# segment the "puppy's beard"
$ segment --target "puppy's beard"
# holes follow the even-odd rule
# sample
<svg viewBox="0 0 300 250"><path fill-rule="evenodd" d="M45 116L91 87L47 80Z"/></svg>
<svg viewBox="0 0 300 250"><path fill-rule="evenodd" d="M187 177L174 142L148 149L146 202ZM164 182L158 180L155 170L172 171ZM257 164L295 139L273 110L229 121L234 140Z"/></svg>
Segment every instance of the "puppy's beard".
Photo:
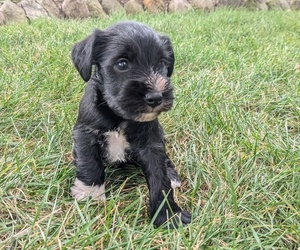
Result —
<svg viewBox="0 0 300 250"><path fill-rule="evenodd" d="M158 113L154 112L150 113L142 113L138 115L135 119L135 121L142 122L147 122L152 121L156 119L158 115Z"/></svg>

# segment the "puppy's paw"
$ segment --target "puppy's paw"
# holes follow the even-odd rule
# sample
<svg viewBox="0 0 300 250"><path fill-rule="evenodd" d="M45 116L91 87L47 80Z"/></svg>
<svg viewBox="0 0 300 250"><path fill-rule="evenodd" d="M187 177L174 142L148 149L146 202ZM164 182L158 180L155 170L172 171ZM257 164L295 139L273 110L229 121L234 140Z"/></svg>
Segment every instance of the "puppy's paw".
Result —
<svg viewBox="0 0 300 250"><path fill-rule="evenodd" d="M186 211L182 211L180 214L181 216L181 220L184 225L191 223L191 216L190 212Z"/></svg>
<svg viewBox="0 0 300 250"><path fill-rule="evenodd" d="M167 175L171 182L171 187L174 189L181 186L181 182L177 173L175 169L170 167L167 167Z"/></svg>
<svg viewBox="0 0 300 250"><path fill-rule="evenodd" d="M105 192L105 186L104 184L100 186L97 185L93 186L88 186L86 185L81 181L77 178L76 177L75 182L73 187L71 187L71 195L78 201L86 199L89 197L91 197L96 200L104 200L106 199Z"/></svg>
<svg viewBox="0 0 300 250"><path fill-rule="evenodd" d="M181 181L177 179L170 179L171 181L171 186L173 189L178 188L181 186Z"/></svg>
<svg viewBox="0 0 300 250"><path fill-rule="evenodd" d="M154 225L158 227L161 226L164 228L169 228L171 229L178 228L180 225L185 226L191 222L191 216L190 212L186 211L176 212L178 213L172 214L170 215L168 210L164 213L159 213L157 217L154 222Z"/></svg>
<svg viewBox="0 0 300 250"><path fill-rule="evenodd" d="M177 213L170 218L163 226L165 228L169 228L171 229L178 228L180 225L185 226L191 222L191 214L187 211L182 211L178 213Z"/></svg>

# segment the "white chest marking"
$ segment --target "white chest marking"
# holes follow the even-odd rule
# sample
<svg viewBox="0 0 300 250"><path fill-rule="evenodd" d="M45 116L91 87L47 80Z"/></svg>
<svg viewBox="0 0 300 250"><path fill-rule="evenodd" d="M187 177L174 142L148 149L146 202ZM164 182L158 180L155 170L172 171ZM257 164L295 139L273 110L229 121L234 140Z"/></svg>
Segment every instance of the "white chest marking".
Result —
<svg viewBox="0 0 300 250"><path fill-rule="evenodd" d="M111 162L123 162L126 160L125 157L126 152L130 147L130 146L125 137L122 130L118 131L109 131L103 134L106 136L107 146L107 159Z"/></svg>

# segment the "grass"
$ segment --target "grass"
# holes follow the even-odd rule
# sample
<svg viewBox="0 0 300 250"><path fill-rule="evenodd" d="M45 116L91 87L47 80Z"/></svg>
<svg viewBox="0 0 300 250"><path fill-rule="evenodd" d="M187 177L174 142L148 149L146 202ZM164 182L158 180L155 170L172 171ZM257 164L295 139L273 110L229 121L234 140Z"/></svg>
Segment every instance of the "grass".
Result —
<svg viewBox="0 0 300 250"><path fill-rule="evenodd" d="M142 14L129 17L114 15L105 20L38 20L28 23L0 27L0 84L1 88L0 111L0 249L299 249L300 230L300 65L299 12L257 12L219 10L211 13L191 12L184 14L162 14L156 15ZM194 219L190 225L174 230L165 230L151 226L148 215L147 186L139 170L130 168L123 172L114 168L107 169L107 201L102 203L91 201L76 203L68 193L74 180L74 169L71 163L72 140L71 133L76 118L78 105L85 86L70 60L70 49L75 42L85 37L96 27L102 29L119 20L125 19L138 20L171 37L176 55L176 68L172 79L176 90L176 103L172 111L161 115L160 119L166 131L168 143L168 151L180 174L183 184L176 194L176 198L182 207L191 210Z"/></svg>

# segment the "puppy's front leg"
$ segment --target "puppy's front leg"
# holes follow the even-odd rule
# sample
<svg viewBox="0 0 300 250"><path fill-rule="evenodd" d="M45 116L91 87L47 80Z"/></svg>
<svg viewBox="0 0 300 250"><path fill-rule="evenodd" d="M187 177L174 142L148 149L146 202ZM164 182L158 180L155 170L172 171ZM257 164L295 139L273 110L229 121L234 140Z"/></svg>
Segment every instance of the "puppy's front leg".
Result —
<svg viewBox="0 0 300 250"><path fill-rule="evenodd" d="M166 163L167 159L164 149L164 145L159 145L158 144L141 149L139 153L139 161L145 175L147 182L149 190L150 198L150 214L151 218L155 216L156 212L159 211L154 221L154 226L159 226L163 224L167 221L170 228L178 227L178 224L182 223L184 225L190 223L191 219L190 213L186 211L182 211L180 207L175 203L173 195L174 195L173 190L171 186L171 182L167 172Z"/></svg>
<svg viewBox="0 0 300 250"><path fill-rule="evenodd" d="M104 182L105 176L104 167L102 163L101 154L101 149L98 141L99 137L95 136L95 131L89 129L84 126L76 125L73 133L74 141L74 163L76 167L76 173L77 177L75 181L74 185L71 189L71 193L74 198L78 200L82 200L86 198L91 197L94 199L103 200L105 199L105 189Z"/></svg>
<svg viewBox="0 0 300 250"><path fill-rule="evenodd" d="M176 172L175 167L174 165L167 155L166 154L165 161L167 171L167 175L171 182L171 187L174 189L181 186L181 182L178 175L177 170Z"/></svg>

